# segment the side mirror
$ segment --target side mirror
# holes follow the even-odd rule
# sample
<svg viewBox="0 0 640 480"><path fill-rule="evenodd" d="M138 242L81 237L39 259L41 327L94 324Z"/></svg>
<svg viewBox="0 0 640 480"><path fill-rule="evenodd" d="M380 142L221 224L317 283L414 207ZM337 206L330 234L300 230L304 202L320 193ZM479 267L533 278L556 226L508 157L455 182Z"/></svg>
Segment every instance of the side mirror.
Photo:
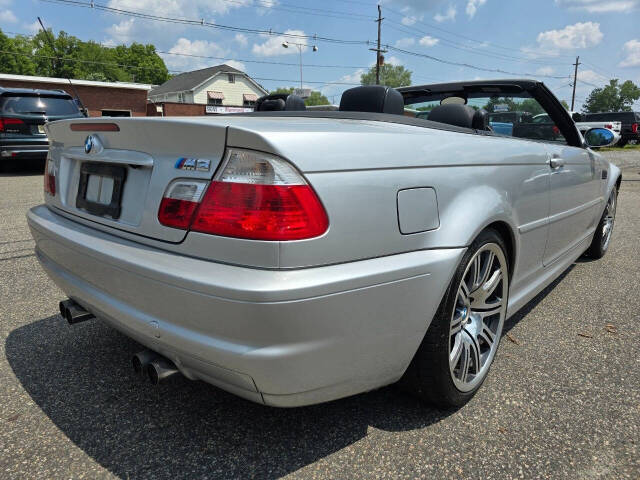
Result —
<svg viewBox="0 0 640 480"><path fill-rule="evenodd" d="M615 134L611 130L604 128L591 128L585 132L584 137L585 141L589 147L595 148L608 146L614 143L615 139Z"/></svg>

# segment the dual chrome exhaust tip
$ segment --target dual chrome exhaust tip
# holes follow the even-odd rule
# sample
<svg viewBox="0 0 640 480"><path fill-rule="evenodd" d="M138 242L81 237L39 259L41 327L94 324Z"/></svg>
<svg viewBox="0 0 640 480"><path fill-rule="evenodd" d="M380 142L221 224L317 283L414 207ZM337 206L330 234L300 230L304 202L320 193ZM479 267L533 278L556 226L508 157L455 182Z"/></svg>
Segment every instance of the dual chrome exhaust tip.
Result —
<svg viewBox="0 0 640 480"><path fill-rule="evenodd" d="M172 361L150 350L144 350L133 355L132 360L132 364L134 371L138 376L147 378L153 385L157 385L161 382L179 373L179 370Z"/></svg>
<svg viewBox="0 0 640 480"><path fill-rule="evenodd" d="M152 384L157 385L161 382L179 373L179 370L173 362L167 358L151 350L146 349L133 355L132 360L132 365L135 373L139 376L148 378ZM68 323L72 325L95 318L93 314L71 299L63 301L59 302L59 308L61 316L66 319Z"/></svg>

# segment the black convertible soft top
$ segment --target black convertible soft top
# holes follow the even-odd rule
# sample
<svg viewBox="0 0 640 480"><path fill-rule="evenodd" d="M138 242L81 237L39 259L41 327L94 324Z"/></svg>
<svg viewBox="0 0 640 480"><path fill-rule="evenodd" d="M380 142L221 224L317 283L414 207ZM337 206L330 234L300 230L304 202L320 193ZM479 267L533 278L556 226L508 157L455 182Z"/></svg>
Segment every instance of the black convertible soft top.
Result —
<svg viewBox="0 0 640 480"><path fill-rule="evenodd" d="M403 95L405 104L415 102L422 98L442 98L450 96L467 94L466 96L493 94L497 95L506 94L518 95L518 93L535 98L552 118L561 131L569 145L581 147L583 143L580 135L573 121L567 111L549 89L542 82L528 79L498 79L447 83L402 87L395 89ZM292 117L348 119L355 120L365 120L400 124L426 128L470 134L494 135L486 130L476 130L404 115L371 112L300 110L302 111L265 111L227 114L235 116Z"/></svg>
<svg viewBox="0 0 640 480"><path fill-rule="evenodd" d="M303 111L268 111L250 112L230 113L224 115L229 117L238 116L267 117L292 118L290 117L341 119L374 121L399 124L463 133L476 133L477 131L473 129L465 128L419 118L402 115L384 113L339 111L301 110Z"/></svg>

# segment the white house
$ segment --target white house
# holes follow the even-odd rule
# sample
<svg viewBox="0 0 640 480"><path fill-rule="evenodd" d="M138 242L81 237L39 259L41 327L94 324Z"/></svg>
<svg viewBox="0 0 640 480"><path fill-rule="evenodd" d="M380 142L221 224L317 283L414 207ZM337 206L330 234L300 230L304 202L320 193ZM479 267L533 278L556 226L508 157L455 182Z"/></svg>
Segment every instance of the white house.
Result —
<svg viewBox="0 0 640 480"><path fill-rule="evenodd" d="M170 102L207 105L206 109L207 113L222 113L252 110L257 98L268 93L265 89L245 73L228 65L224 64L194 71L182 73L173 77L163 84L155 88L149 92L149 100L154 103Z"/></svg>

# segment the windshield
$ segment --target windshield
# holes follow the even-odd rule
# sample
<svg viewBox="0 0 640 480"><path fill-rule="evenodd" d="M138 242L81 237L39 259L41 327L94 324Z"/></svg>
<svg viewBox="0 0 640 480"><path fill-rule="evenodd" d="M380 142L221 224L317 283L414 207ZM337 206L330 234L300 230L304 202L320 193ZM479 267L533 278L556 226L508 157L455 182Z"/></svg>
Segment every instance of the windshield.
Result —
<svg viewBox="0 0 640 480"><path fill-rule="evenodd" d="M79 113L79 109L71 98L54 96L49 97L43 96L6 96L2 97L0 105L0 111L6 114L27 114L31 113L38 114L45 114L49 116L56 116L75 115Z"/></svg>

